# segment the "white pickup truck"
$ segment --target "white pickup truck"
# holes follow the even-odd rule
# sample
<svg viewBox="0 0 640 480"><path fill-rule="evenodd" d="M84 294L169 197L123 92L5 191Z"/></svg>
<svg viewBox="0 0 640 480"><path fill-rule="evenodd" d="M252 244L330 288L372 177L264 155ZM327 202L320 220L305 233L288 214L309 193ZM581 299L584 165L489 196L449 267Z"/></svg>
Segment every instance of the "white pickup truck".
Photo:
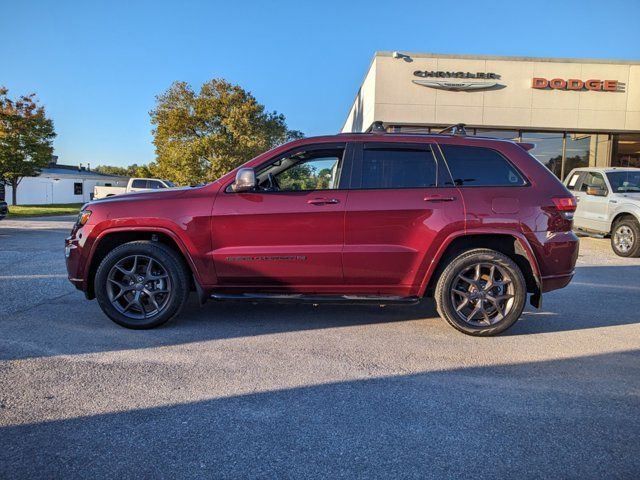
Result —
<svg viewBox="0 0 640 480"><path fill-rule="evenodd" d="M99 199L109 197L116 195L140 191L170 188L177 187L171 181L158 179L136 178L130 178L126 187L100 186L94 186L94 192L93 199Z"/></svg>
<svg viewBox="0 0 640 480"><path fill-rule="evenodd" d="M565 185L573 194L578 202L574 217L574 229L585 234L601 236L610 235L612 249L617 255L625 257L640 257L640 168L621 168L611 167L605 168L583 167L572 170L565 180Z"/></svg>

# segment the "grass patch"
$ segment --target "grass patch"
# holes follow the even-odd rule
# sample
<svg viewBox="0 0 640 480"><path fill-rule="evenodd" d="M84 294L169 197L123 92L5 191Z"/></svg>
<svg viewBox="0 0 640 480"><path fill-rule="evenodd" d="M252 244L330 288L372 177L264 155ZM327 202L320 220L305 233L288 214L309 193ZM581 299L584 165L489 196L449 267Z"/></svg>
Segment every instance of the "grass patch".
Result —
<svg viewBox="0 0 640 480"><path fill-rule="evenodd" d="M9 217L20 217L41 216L64 215L73 215L78 213L83 204L81 202L76 204L58 204L36 205L15 205L17 206L10 205L8 206L9 212Z"/></svg>

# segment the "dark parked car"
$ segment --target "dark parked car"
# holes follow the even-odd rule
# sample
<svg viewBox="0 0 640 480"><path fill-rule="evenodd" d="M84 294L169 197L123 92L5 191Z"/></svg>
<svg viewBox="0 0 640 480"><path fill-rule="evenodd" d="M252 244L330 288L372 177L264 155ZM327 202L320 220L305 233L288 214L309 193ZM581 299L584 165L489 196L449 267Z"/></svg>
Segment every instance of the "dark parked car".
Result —
<svg viewBox="0 0 640 480"><path fill-rule="evenodd" d="M7 204L5 200L5 188L4 183L0 181L0 220L4 219L5 217L8 213L8 208Z"/></svg>
<svg viewBox="0 0 640 480"><path fill-rule="evenodd" d="M530 293L533 306L540 306L542 293L567 286L573 276L579 243L571 228L575 199L551 172L527 152L530 145L495 139L450 134L415 135L374 133L336 135L298 140L268 151L212 183L199 187L123 195L89 203L83 208L65 246L70 281L90 299L96 297L103 311L118 324L131 328L152 328L179 314L191 289L203 299L318 303L322 302L413 303L428 295L434 297L439 314L458 330L471 335L495 335L505 330L519 318Z"/></svg>

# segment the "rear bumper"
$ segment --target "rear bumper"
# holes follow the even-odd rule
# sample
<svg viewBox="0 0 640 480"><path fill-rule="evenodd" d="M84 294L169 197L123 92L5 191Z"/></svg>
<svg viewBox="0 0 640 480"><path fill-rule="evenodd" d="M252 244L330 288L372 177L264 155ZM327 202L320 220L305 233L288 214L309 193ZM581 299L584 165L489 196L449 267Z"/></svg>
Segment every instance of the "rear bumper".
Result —
<svg viewBox="0 0 640 480"><path fill-rule="evenodd" d="M543 293L563 288L569 284L575 274L573 272L569 274L559 275L554 275L542 277L541 281L542 285L542 291Z"/></svg>
<svg viewBox="0 0 640 480"><path fill-rule="evenodd" d="M6 202L4 201L0 201L0 220L4 218L8 213L8 206Z"/></svg>
<svg viewBox="0 0 640 480"><path fill-rule="evenodd" d="M567 232L531 232L527 234L527 238L533 249L538 262L541 284L541 290L543 293L562 288L569 284L574 274L574 271L579 251L579 240L573 231Z"/></svg>

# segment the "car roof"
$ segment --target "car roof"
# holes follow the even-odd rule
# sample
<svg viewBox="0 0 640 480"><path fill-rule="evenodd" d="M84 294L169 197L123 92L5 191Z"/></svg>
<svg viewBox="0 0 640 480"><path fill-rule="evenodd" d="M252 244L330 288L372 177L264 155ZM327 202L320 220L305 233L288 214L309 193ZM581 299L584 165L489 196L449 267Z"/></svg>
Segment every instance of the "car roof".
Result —
<svg viewBox="0 0 640 480"><path fill-rule="evenodd" d="M422 142L438 142L444 139L449 140L454 140L454 143L463 142L479 143L496 142L519 145L526 149L525 146L530 144L527 142L516 142L512 140L478 135L462 135L438 133L392 133L366 132L362 133L354 132L346 132L330 135L307 137L290 143L293 144L304 144L318 142L342 142L357 141L380 142L405 142L409 143Z"/></svg>
<svg viewBox="0 0 640 480"><path fill-rule="evenodd" d="M572 172L578 172L585 171L605 173L611 172L630 171L640 171L640 168L630 167L579 167L572 170Z"/></svg>

